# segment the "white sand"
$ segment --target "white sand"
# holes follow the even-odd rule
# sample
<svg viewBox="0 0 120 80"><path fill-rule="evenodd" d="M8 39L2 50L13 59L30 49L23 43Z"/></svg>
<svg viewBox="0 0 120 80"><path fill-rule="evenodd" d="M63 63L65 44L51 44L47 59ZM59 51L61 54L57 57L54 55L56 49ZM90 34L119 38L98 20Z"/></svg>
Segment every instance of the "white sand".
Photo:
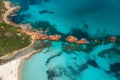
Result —
<svg viewBox="0 0 120 80"><path fill-rule="evenodd" d="M41 49L37 50L35 50L31 52L26 55L15 59L9 62L2 65L0 65L0 78L3 80L21 80L22 76L22 69L24 60L28 59L29 58L35 53L40 51Z"/></svg>
<svg viewBox="0 0 120 80"><path fill-rule="evenodd" d="M18 69L20 64L22 60L21 58L14 60L2 65L0 65L0 78L3 80L18 80L18 76L19 78L18 73L19 69Z"/></svg>

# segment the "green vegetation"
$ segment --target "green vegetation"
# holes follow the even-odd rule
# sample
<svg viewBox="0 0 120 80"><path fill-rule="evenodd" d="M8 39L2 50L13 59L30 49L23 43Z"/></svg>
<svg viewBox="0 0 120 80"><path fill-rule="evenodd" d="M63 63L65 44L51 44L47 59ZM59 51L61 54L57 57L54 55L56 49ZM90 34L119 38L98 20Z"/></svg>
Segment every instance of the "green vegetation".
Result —
<svg viewBox="0 0 120 80"><path fill-rule="evenodd" d="M2 56L6 54L14 51L17 50L21 49L28 46L28 44L29 46L31 42L30 38L31 37L27 35L22 33L18 32L19 28L9 25L3 22L0 22L0 56Z"/></svg>
<svg viewBox="0 0 120 80"><path fill-rule="evenodd" d="M4 6L3 0L0 0L0 20L2 20L2 15L5 11L6 10Z"/></svg>

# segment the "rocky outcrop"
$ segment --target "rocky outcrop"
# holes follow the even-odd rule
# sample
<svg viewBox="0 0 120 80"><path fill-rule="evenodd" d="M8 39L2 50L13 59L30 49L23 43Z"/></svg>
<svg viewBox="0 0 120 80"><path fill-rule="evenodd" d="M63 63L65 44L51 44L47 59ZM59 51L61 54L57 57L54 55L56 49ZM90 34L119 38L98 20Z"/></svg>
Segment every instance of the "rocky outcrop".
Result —
<svg viewBox="0 0 120 80"><path fill-rule="evenodd" d="M50 35L49 38L49 40L57 41L62 37L59 35Z"/></svg>
<svg viewBox="0 0 120 80"><path fill-rule="evenodd" d="M82 40L78 40L74 43L79 44L85 44L90 43L84 38L80 39Z"/></svg>
<svg viewBox="0 0 120 80"><path fill-rule="evenodd" d="M48 40L48 36L44 34L40 33L36 34L36 35L35 39L38 40Z"/></svg>
<svg viewBox="0 0 120 80"><path fill-rule="evenodd" d="M43 34L41 38L39 39L42 40L48 40L48 36L44 34Z"/></svg>
<svg viewBox="0 0 120 80"><path fill-rule="evenodd" d="M79 40L75 37L73 36L68 36L66 39L67 43L68 42L79 44L86 44L90 42L88 41L84 38L83 38Z"/></svg>
<svg viewBox="0 0 120 80"><path fill-rule="evenodd" d="M76 42L78 39L76 37L72 36L68 36L66 39L67 42Z"/></svg>
<svg viewBox="0 0 120 80"><path fill-rule="evenodd" d="M112 36L107 39L111 42L116 42L117 38L113 36Z"/></svg>
<svg viewBox="0 0 120 80"><path fill-rule="evenodd" d="M41 33L37 33L35 39L38 40L50 40L57 41L62 37L59 35L52 35L48 36L44 34Z"/></svg>

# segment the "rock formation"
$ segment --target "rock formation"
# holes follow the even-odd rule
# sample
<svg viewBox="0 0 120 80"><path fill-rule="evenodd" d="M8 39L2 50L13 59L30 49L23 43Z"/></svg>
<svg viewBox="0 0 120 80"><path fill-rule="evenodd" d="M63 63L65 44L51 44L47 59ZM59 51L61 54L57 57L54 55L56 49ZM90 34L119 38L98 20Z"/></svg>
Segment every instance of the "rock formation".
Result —
<svg viewBox="0 0 120 80"><path fill-rule="evenodd" d="M90 43L84 38L80 39L82 40L78 40L74 43L79 44L85 44Z"/></svg>
<svg viewBox="0 0 120 80"><path fill-rule="evenodd" d="M49 38L49 40L52 40L57 41L62 37L59 35L50 35Z"/></svg>
<svg viewBox="0 0 120 80"><path fill-rule="evenodd" d="M67 42L76 42L77 40L77 38L73 36L68 36L66 39Z"/></svg>
<svg viewBox="0 0 120 80"><path fill-rule="evenodd" d="M109 37L108 40L112 42L116 42L117 38L116 40L116 37L112 36L113 37Z"/></svg>
<svg viewBox="0 0 120 80"><path fill-rule="evenodd" d="M36 35L35 39L38 40L48 40L48 36L44 34L39 33L37 34Z"/></svg>

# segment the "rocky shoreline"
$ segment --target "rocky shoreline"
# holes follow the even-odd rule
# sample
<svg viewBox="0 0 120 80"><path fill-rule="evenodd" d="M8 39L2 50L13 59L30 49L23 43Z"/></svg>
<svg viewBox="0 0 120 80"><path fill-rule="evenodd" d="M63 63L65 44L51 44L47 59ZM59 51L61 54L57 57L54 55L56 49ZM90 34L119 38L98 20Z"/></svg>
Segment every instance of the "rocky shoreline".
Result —
<svg viewBox="0 0 120 80"><path fill-rule="evenodd" d="M0 57L0 59L11 59L13 60L9 61L8 62L1 65L0 66L0 79L5 80L22 80L22 69L24 61L29 58L34 54L40 51L41 51L41 49L35 50L30 48L34 47L32 46L35 42L36 40L34 39L35 35L33 37L32 34L28 31L27 30L28 28L26 27L30 27L29 24L22 24L18 25L10 21L8 17L12 14L20 9L20 7L18 6L13 6L13 4L9 1L3 1L5 5L6 10L4 14L2 15L3 17L3 21L8 24L12 25L16 27L20 27L21 28L21 32L24 31L24 33L31 36L31 44L29 46L19 50L13 52L12 55L10 55L11 53L4 56ZM20 53L24 53L24 51L28 52L28 53L18 57L15 57L16 54ZM7 75L10 77L5 76Z"/></svg>
<svg viewBox="0 0 120 80"><path fill-rule="evenodd" d="M30 36L31 40L31 44L28 46L22 49L14 51L15 52L9 53L7 55L0 57L0 60L4 59L8 59L14 56L18 53L20 52L24 52L24 51L32 46L36 41L35 37L36 37L37 32L32 30L31 31L31 27L30 24L16 24L12 22L11 23L11 19L10 21L8 17L13 14L21 8L19 6L15 6L9 1L3 1L5 5L6 10L4 14L2 14L3 18L3 21L8 24L16 27L20 27L20 30L18 30L22 33L26 33L25 34Z"/></svg>
<svg viewBox="0 0 120 80"><path fill-rule="evenodd" d="M13 4L9 1L3 1L5 5L6 10L4 14L2 14L3 18L3 21L8 24L15 25L14 23L10 21L8 17L12 14L20 9L20 7L18 6L13 6Z"/></svg>

